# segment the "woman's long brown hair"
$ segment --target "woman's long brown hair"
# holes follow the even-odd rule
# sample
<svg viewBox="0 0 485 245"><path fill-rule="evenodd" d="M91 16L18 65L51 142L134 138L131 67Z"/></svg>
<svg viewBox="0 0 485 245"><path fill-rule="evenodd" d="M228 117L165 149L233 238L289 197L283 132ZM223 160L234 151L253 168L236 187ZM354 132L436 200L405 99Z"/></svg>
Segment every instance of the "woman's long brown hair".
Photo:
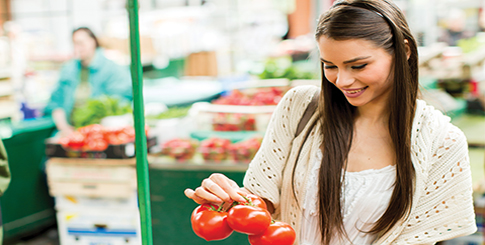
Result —
<svg viewBox="0 0 485 245"><path fill-rule="evenodd" d="M316 40L323 36L336 40L344 40L359 39L368 40L378 47L383 48L393 56L393 67L390 77L394 80L389 103L389 122L388 129L392 139L396 162L396 180L388 208L368 233L382 234L389 230L401 219L407 217L413 201L413 189L415 174L411 159L411 134L413 119L415 111L418 88L418 58L416 42L411 33L402 12L392 2L385 0L348 0L338 2L320 18L316 32ZM345 168L352 141L356 108L349 103L341 91L327 80L322 66L322 91L319 104L323 142L322 146L323 157L319 174L319 197L320 227L322 235L322 244L328 245L332 239L346 237L343 222L341 199L341 194L343 179L342 173ZM404 40L407 40L411 55L408 59Z"/></svg>

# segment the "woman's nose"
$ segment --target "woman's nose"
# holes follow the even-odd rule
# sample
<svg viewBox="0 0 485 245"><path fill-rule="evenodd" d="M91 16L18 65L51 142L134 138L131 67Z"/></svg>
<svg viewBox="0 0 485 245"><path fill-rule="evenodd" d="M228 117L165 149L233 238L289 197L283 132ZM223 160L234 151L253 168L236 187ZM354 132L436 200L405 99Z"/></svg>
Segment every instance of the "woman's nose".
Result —
<svg viewBox="0 0 485 245"><path fill-rule="evenodd" d="M354 81L354 79L352 75L348 72L344 71L339 71L336 82L337 87L341 87L341 88L350 86Z"/></svg>

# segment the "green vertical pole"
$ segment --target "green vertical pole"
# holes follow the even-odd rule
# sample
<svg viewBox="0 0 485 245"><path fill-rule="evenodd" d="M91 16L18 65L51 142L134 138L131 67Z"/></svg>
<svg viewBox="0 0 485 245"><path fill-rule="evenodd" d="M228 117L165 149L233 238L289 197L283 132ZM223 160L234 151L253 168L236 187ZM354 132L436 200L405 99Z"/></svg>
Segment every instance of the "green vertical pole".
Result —
<svg viewBox="0 0 485 245"><path fill-rule="evenodd" d="M140 54L139 29L138 8L138 0L128 0L128 8L130 27L131 66L131 72L133 88L134 111L133 111L135 126L136 137L135 141L136 151L136 163L137 173L138 193L140 213L142 238L142 245L152 245L153 243L151 220L151 211L150 194L148 168L147 153L147 145L145 131L144 109L143 94L142 69Z"/></svg>

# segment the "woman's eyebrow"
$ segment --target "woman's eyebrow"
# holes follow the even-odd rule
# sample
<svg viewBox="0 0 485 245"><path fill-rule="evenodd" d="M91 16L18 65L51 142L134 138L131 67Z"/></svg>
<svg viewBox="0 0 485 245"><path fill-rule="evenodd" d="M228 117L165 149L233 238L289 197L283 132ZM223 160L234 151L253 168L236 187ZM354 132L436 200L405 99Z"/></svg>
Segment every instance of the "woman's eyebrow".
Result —
<svg viewBox="0 0 485 245"><path fill-rule="evenodd" d="M364 57L359 57L346 61L342 62L345 64L351 63L361 60L366 59L372 57L370 56L362 56ZM326 63L330 63L334 64L332 62L324 60L323 58L320 58L320 60Z"/></svg>

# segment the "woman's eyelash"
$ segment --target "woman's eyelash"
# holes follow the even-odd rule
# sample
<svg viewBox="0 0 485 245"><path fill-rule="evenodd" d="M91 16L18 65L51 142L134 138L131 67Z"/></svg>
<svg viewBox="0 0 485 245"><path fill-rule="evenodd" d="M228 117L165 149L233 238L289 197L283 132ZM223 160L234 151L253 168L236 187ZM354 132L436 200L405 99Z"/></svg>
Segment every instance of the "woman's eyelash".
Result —
<svg viewBox="0 0 485 245"><path fill-rule="evenodd" d="M367 64L363 64L363 65L356 66L352 66L353 69L361 69L365 67L366 65L367 67Z"/></svg>
<svg viewBox="0 0 485 245"><path fill-rule="evenodd" d="M362 69L367 66L367 64L363 64L363 65L356 66L352 66L352 69ZM324 68L327 69L333 69L337 67L335 66L325 65Z"/></svg>

